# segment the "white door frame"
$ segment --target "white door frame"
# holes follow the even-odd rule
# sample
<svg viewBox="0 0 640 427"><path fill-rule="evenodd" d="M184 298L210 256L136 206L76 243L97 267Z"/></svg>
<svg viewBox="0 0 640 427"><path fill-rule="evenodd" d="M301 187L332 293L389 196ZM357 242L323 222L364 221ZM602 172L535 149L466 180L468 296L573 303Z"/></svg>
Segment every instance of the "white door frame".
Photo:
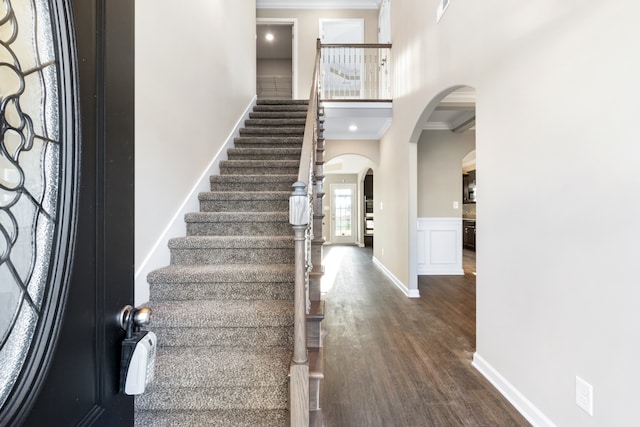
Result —
<svg viewBox="0 0 640 427"><path fill-rule="evenodd" d="M354 183L337 183L335 184L330 184L330 203L331 207L330 218L330 236L332 244L355 244L358 234L359 226L358 228L359 223L357 220L357 204L358 200L357 185ZM348 188L352 190L351 217L351 236L345 237L335 235L335 211L336 207L334 202L335 198L335 189Z"/></svg>
<svg viewBox="0 0 640 427"><path fill-rule="evenodd" d="M256 18L256 25L292 25L292 34L293 38L292 43L292 99L298 99L298 29L297 18Z"/></svg>
<svg viewBox="0 0 640 427"><path fill-rule="evenodd" d="M380 7L378 19L378 43L391 43L390 14L390 0L382 0Z"/></svg>

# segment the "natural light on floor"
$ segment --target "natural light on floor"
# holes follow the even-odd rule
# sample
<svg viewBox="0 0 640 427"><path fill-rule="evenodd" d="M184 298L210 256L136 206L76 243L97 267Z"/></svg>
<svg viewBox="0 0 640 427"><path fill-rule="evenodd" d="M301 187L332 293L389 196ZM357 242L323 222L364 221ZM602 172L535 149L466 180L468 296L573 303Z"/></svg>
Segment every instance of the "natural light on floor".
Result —
<svg viewBox="0 0 640 427"><path fill-rule="evenodd" d="M332 247L328 254L323 258L324 272L321 282L321 292L326 293L330 291L334 285L337 274L344 256L345 248L341 247Z"/></svg>

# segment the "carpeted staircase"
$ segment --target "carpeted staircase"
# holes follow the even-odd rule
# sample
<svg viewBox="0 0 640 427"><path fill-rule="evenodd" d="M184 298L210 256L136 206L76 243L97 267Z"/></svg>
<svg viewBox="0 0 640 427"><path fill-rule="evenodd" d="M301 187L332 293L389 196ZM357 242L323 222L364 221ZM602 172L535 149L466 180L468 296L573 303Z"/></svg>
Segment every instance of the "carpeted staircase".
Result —
<svg viewBox="0 0 640 427"><path fill-rule="evenodd" d="M297 177L307 106L307 101L275 101L259 100L225 161L220 164L220 175L211 177L211 191L200 195L200 212L187 214L185 218L187 236L170 240L171 264L150 274L148 280L151 286L152 329L158 337L155 379L145 394L136 397L136 426L285 426L288 422L288 374L292 356L293 324L294 249L292 228L288 221L288 200Z"/></svg>

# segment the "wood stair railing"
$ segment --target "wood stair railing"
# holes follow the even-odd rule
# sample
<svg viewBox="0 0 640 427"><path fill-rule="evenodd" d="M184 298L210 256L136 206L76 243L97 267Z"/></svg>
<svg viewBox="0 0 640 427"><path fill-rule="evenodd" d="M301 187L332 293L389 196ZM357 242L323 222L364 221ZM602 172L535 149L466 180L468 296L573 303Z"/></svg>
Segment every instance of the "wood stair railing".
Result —
<svg viewBox="0 0 640 427"><path fill-rule="evenodd" d="M323 111L319 99L319 74L320 44L318 40L317 50L305 127L298 181L294 185L294 190L289 201L290 222L294 230L295 252L294 348L290 372L290 417L292 427L308 427L310 422L310 411L314 411L312 419L317 420L319 412L319 385L322 378L322 360L320 324L324 311L321 301L320 282L322 274L322 215L323 180L324 124ZM314 366L310 372L310 359ZM313 352L310 358L308 347Z"/></svg>

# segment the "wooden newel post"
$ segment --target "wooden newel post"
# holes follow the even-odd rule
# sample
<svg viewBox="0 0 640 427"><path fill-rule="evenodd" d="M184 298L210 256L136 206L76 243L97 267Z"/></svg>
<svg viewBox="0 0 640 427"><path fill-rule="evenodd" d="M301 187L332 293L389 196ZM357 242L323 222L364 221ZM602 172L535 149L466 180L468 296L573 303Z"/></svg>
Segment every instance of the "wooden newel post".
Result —
<svg viewBox="0 0 640 427"><path fill-rule="evenodd" d="M309 425L309 370L306 340L306 266L305 258L306 248L306 232L309 222L310 214L309 197L306 191L306 185L300 181L293 184L294 190L289 201L289 211L290 221L294 230L295 254L295 284L294 307L294 350L292 364L290 370L290 397L291 423L292 427L305 427Z"/></svg>

